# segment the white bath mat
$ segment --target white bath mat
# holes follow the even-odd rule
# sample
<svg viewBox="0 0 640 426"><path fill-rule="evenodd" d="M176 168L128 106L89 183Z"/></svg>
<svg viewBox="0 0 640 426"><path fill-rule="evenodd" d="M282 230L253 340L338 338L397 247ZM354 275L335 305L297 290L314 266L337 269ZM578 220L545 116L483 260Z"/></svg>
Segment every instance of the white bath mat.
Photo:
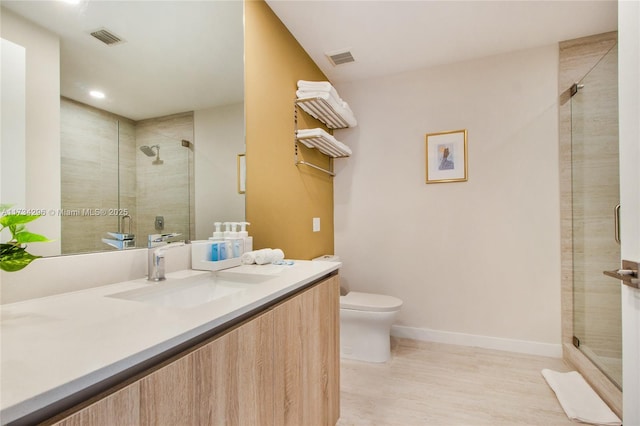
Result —
<svg viewBox="0 0 640 426"><path fill-rule="evenodd" d="M567 372L566 373L553 371L548 369L543 369L542 374L545 379L556 395L563 409L568 417L572 420L595 425L619 426L623 423L602 400L577 371Z"/></svg>

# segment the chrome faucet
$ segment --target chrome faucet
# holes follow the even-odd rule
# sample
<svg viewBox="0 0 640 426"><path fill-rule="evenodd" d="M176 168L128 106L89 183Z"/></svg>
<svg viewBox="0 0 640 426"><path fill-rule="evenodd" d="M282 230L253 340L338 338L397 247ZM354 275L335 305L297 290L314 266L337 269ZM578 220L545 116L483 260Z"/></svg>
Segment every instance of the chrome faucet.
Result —
<svg viewBox="0 0 640 426"><path fill-rule="evenodd" d="M185 245L185 241L173 242L168 242L167 239L181 235L177 233L171 233L169 234L151 234L148 238L148 280L157 282L165 280L165 252L167 250Z"/></svg>

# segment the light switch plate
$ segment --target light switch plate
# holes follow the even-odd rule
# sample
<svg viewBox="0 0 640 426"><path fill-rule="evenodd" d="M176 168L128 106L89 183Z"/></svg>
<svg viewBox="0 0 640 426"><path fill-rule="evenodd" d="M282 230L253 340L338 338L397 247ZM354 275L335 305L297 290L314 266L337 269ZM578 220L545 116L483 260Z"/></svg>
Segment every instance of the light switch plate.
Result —
<svg viewBox="0 0 640 426"><path fill-rule="evenodd" d="M319 232L320 230L320 218L318 217L314 217L313 220L313 232Z"/></svg>

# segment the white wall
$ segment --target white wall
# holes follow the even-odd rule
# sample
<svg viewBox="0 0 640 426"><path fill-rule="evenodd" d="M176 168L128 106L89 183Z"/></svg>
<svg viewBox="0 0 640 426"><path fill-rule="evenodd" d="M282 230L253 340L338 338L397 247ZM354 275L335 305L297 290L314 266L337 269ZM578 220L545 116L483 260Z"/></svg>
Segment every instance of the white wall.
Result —
<svg viewBox="0 0 640 426"><path fill-rule="evenodd" d="M196 232L196 239L206 239L212 235L214 222L237 221L245 221L245 194L239 194L237 188L237 155L245 152L244 131L244 104L240 103L204 110L195 111L194 118L195 122L194 126L195 180L197 184L195 190ZM212 170L215 170L216 181L211 179Z"/></svg>
<svg viewBox="0 0 640 426"><path fill-rule="evenodd" d="M335 250L345 264L341 271L344 288L393 295L405 301L393 334L410 337L560 356L561 330L560 305L560 253L557 98L558 47L554 45L370 80L337 85L340 94L355 111L360 126L335 132L336 137L352 147L354 157L336 161L335 196ZM425 133L458 129L468 129L469 181L461 183L425 184Z"/></svg>
<svg viewBox="0 0 640 426"><path fill-rule="evenodd" d="M31 23L3 8L1 14L1 37L26 48L26 121L27 125L25 134L26 146L26 203L24 207L31 209L41 209L57 211L60 207L60 162L51 162L50 158L60 158L60 106L59 41L58 37L44 29ZM54 255L60 253L60 218L56 215L47 215L28 225L30 232L39 233L57 240L49 243L30 245L29 252L38 255Z"/></svg>
<svg viewBox="0 0 640 426"><path fill-rule="evenodd" d="M623 259L640 262L640 170L637 166L640 162L640 83L638 79L640 72L640 3L636 1L620 1L618 10L619 22L619 103L620 125L620 164L621 186L621 254ZM640 358L640 290L622 284L623 360L623 420L625 425L640 425L640 366L638 362Z"/></svg>
<svg viewBox="0 0 640 426"><path fill-rule="evenodd" d="M1 133L0 144L0 202L11 205L16 208L24 208L26 199L25 180L26 167L25 160L25 131L26 125L25 121L26 53L24 47L0 38L1 44L1 87L0 91L2 115L0 119L0 129ZM11 237L7 230L3 230L3 242Z"/></svg>

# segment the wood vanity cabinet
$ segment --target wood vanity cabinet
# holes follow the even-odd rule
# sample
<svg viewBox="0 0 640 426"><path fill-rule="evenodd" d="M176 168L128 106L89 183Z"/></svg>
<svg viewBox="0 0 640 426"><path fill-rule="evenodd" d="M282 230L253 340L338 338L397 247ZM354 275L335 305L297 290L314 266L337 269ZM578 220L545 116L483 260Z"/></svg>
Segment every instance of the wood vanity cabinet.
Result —
<svg viewBox="0 0 640 426"><path fill-rule="evenodd" d="M335 425L339 417L339 277L334 275L269 308L230 330L224 332L146 375L56 422L57 426L116 425L242 425L273 425L318 426Z"/></svg>

